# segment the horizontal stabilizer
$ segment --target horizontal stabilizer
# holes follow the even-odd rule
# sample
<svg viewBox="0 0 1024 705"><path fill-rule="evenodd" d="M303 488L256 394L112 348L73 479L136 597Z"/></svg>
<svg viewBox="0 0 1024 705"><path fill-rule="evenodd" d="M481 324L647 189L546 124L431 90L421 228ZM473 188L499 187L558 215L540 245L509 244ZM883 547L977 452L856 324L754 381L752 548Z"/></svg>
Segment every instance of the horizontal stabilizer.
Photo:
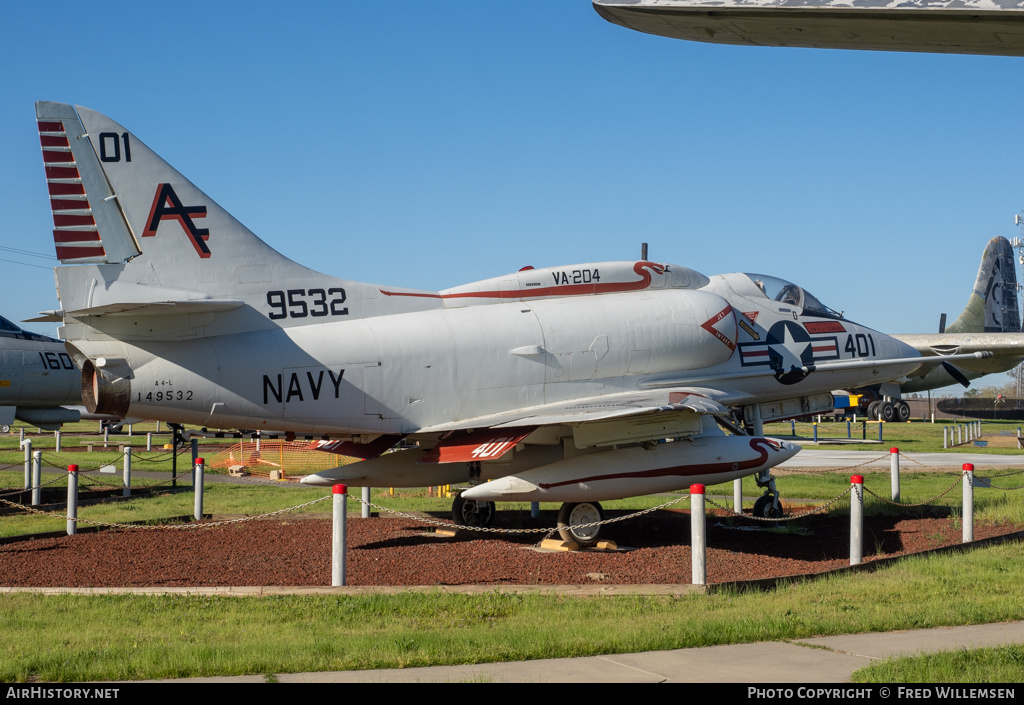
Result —
<svg viewBox="0 0 1024 705"><path fill-rule="evenodd" d="M962 355L986 351L992 354L984 358L960 357L957 367L985 373L994 373L1009 370L1024 360L1024 333L937 333L925 334L897 335L893 337L914 348L925 357L924 363L938 363L937 356Z"/></svg>
<svg viewBox="0 0 1024 705"><path fill-rule="evenodd" d="M207 299L205 300L171 301L140 303L130 303L108 304L101 306L69 312L77 318L88 316L130 316L134 317L147 316L175 315L195 313L210 313L237 309L244 305L244 301L228 299Z"/></svg>

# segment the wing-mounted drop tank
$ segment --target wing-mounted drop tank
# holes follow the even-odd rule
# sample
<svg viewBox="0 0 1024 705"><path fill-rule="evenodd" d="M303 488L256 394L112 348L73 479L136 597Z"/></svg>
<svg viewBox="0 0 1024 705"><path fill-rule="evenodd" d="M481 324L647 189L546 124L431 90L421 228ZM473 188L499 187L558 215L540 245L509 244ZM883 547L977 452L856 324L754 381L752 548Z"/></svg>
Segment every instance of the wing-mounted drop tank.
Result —
<svg viewBox="0 0 1024 705"><path fill-rule="evenodd" d="M720 435L640 445L579 455L479 485L463 492L463 498L481 501L592 502L683 489L693 484L716 484L763 471L787 460L799 451L799 446L790 442L758 437Z"/></svg>

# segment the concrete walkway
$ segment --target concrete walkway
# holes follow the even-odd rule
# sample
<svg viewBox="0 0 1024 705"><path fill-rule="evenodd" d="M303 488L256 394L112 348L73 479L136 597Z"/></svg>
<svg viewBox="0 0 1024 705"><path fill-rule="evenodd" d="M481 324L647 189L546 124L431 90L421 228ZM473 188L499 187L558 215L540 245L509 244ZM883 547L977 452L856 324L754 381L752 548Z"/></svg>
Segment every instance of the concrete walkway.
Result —
<svg viewBox="0 0 1024 705"><path fill-rule="evenodd" d="M471 665L379 670L278 674L276 680L282 683L406 683L451 682L550 683L655 683L660 682L747 683L777 687L781 684L809 684L848 683L853 671L883 659L965 648L991 647L1009 644L1024 644L1024 621L983 625L812 638L786 642L771 642L576 658ZM266 683L266 676L259 676L185 679L173 682L208 683ZM863 686L877 691L880 686Z"/></svg>

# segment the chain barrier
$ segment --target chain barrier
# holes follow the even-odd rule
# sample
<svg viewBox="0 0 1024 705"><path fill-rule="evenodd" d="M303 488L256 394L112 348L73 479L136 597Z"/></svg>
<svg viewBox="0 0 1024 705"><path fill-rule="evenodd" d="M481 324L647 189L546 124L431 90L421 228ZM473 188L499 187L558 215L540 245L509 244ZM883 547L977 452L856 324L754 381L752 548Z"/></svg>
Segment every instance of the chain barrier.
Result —
<svg viewBox="0 0 1024 705"><path fill-rule="evenodd" d="M928 466L913 458L908 456L902 452L899 452L897 455L901 460L904 459L921 467L927 468Z"/></svg>
<svg viewBox="0 0 1024 705"><path fill-rule="evenodd" d="M807 516L823 512L828 509L851 492L852 488L848 488L842 493L824 504L799 514L792 514L788 516L776 518L771 518L751 516L736 511L723 506L713 501L710 497L706 497L705 501L712 506L724 511L733 516L757 522L774 523L792 521Z"/></svg>
<svg viewBox="0 0 1024 705"><path fill-rule="evenodd" d="M132 462L157 462L173 456L176 454L180 454L185 451L180 452L172 450L149 457L144 457L139 454L147 451L137 450L133 447Z"/></svg>
<svg viewBox="0 0 1024 705"><path fill-rule="evenodd" d="M268 513L212 522L184 524L161 524L153 525L123 524L88 520L76 517L75 522L89 525L128 530L159 530L163 529L182 530L197 530L262 519L282 514L313 505L331 498L331 494L309 502ZM64 520L72 520L68 515L42 510L0 499L0 504L18 508L30 513L47 516Z"/></svg>
<svg viewBox="0 0 1024 705"><path fill-rule="evenodd" d="M784 472L795 474L818 475L839 473L851 471L890 457L890 452L886 454L867 460L858 464L839 468L835 468L831 467L817 470L811 469L786 468Z"/></svg>
<svg viewBox="0 0 1024 705"><path fill-rule="evenodd" d="M131 489L140 491L156 489L172 485L176 482L189 479L193 475L194 469L190 468L187 472L169 480L152 484L138 485L132 487ZM98 488L123 489L123 485L97 483L85 484L82 480L92 480L83 473L96 471L99 469L87 470L78 469L80 489L85 488L93 489ZM66 479L66 474L57 474L52 480L42 483L38 486L1 492L0 496L4 496L41 489Z"/></svg>
<svg viewBox="0 0 1024 705"><path fill-rule="evenodd" d="M912 508L913 507L921 507L930 504L943 497L959 485L963 480L963 474L961 474L953 484L949 488L932 499L919 503L913 504L897 502L885 498L869 489L865 484L864 491L883 502L892 506Z"/></svg>
<svg viewBox="0 0 1024 705"><path fill-rule="evenodd" d="M992 479L1010 477L1016 475L1024 474L1024 470L1012 470L1001 474L994 474L990 475L986 478L987 488L998 489L1006 491L1010 491L1024 489L1024 485L1020 485L1011 487L1004 487L990 483Z"/></svg>
<svg viewBox="0 0 1024 705"><path fill-rule="evenodd" d="M0 493L0 497L27 492L29 492L46 487L49 485L54 484L66 478L63 476L58 475L51 481L43 483L36 487L32 487L21 489L14 489Z"/></svg>
<svg viewBox="0 0 1024 705"><path fill-rule="evenodd" d="M461 525L452 522L432 519L387 508L351 495L350 499L354 499L361 504L404 518L447 528L488 533L528 534L533 533L554 533L560 527L546 528L516 529L504 529L492 527L480 527ZM657 506L626 515L580 525L574 525L564 528L582 529L614 523L642 516L660 510L689 498L690 494L686 494Z"/></svg>
<svg viewBox="0 0 1024 705"><path fill-rule="evenodd" d="M382 512L423 523L452 529L490 533L522 534L541 533L554 534L560 527L520 529L468 526L393 510L351 495L351 499ZM201 529L271 517L313 505L330 498L329 496L273 512L235 519L197 524L148 525L108 523L77 519L81 523L128 530L179 529ZM795 520L826 511L853 491L850 487L838 496L810 510L784 517L770 518L749 516L721 505L707 497L708 504L730 515L758 522L776 523ZM626 515L580 525L572 525L572 529L579 530L633 519L666 508L689 498L686 494L657 506ZM792 469L786 471L795 474L819 475L852 471L892 456L889 452L851 466L818 470ZM932 499L914 504L894 502L864 487L866 492L884 503L906 508L926 506L944 497L963 481L962 474L949 488ZM0 503L32 513L68 520L66 515L36 509L0 498ZM184 474L169 481L139 488L149 490L169 485L192 476L193 468ZM279 486L279 481L254 478L239 478L247 484ZM174 455L177 451L169 451L155 458L143 458L133 454L133 461L151 462ZM0 497L31 491L35 488L10 490L0 493ZM64 476L59 475L52 480L41 484L40 488L64 480ZM84 472L94 472L111 464L107 464L79 471L81 477ZM1024 470L1017 470L992 477L1006 477L1023 473ZM1024 485L1015 487L990 486L996 489L1011 490L1024 489ZM926 465L900 452L900 456L920 466ZM109 487L117 489L118 485L103 485L96 483L89 487ZM64 470L63 466L47 463L47 467Z"/></svg>

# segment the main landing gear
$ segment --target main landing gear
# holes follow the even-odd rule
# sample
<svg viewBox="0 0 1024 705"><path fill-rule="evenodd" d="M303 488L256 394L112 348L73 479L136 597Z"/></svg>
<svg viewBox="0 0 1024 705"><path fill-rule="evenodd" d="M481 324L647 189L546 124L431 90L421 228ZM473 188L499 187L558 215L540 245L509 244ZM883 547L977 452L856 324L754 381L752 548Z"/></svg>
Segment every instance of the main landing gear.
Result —
<svg viewBox="0 0 1024 705"><path fill-rule="evenodd" d="M604 514L601 505L596 502L567 503L563 503L559 511L556 524L559 535L563 541L572 541L582 548L597 545ZM492 524L496 510L494 502L465 499L460 491L453 500L452 517L456 525L477 528L486 528Z"/></svg>
<svg viewBox="0 0 1024 705"><path fill-rule="evenodd" d="M869 419L890 422L896 421L905 422L910 419L911 411L909 406L906 401L898 400L886 400L884 401L875 401L870 403L867 411Z"/></svg>
<svg viewBox="0 0 1024 705"><path fill-rule="evenodd" d="M602 525L600 523L604 517L601 505L595 502L567 503L562 503L557 520L557 526L559 535L563 541L571 541L582 547L589 547L597 544Z"/></svg>
<svg viewBox="0 0 1024 705"><path fill-rule="evenodd" d="M457 525L478 528L483 528L491 525L496 510L494 502L465 499L460 492L455 498L453 502L452 514L453 520Z"/></svg>

